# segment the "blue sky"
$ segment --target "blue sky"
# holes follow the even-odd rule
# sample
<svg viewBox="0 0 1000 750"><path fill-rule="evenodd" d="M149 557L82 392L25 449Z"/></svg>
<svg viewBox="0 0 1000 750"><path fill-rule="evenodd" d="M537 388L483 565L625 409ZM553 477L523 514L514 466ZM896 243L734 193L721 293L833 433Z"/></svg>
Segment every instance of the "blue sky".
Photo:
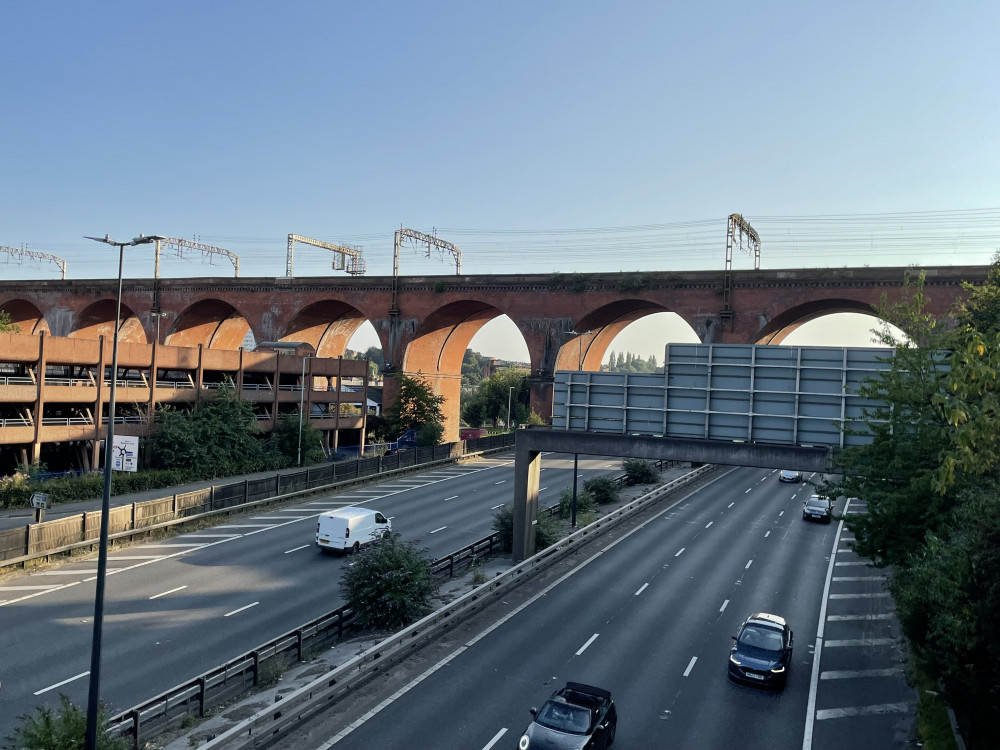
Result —
<svg viewBox="0 0 1000 750"><path fill-rule="evenodd" d="M588 271L722 267L726 215L740 211L761 230L764 267L930 263L987 263L1000 243L974 223L931 218L936 232L953 231L955 242L925 243L918 232L891 252L875 241L874 223L861 222L872 243L831 248L808 239L809 224L782 218L956 211L1000 207L999 2L978 2L615 2L197 2L6 3L0 12L4 115L1 121L0 244L65 257L70 278L111 277L116 273L114 250L88 243L82 235L164 234L222 246L241 255L241 276L282 276L288 232L364 246L369 275L392 273L392 231L401 225L438 234L462 247L464 273L576 270L585 260ZM205 266L195 257L163 259L164 276L227 276L227 263ZM0 278L59 278L53 265L2 263ZM401 257L401 274L451 273L448 259L433 262L412 253ZM684 222L705 222L693 234L720 238L710 252L683 250ZM325 275L328 258L305 250L296 255L296 275ZM126 277L152 276L152 252L137 249L126 265ZM579 254L580 229L603 228L601 248ZM631 250L658 234L671 250ZM793 250L782 246L770 240L797 232L803 239Z"/></svg>

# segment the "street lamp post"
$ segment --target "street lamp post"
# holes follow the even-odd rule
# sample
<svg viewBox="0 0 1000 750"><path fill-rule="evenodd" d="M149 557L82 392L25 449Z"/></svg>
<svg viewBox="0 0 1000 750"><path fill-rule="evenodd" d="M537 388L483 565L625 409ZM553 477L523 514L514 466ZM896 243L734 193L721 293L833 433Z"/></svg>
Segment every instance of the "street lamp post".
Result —
<svg viewBox="0 0 1000 750"><path fill-rule="evenodd" d="M573 477L573 489L571 507L571 528L576 528L577 523L576 519L577 511L577 486L578 464L578 454L574 452ZM592 330L580 332L572 330L566 333L579 336L579 347L578 370L582 372L582 351L583 337L592 334Z"/></svg>
<svg viewBox="0 0 1000 750"><path fill-rule="evenodd" d="M315 358L314 356L304 356L302 359L302 369L300 383L301 391L299 417L298 439L297 466L301 466L302 458L302 442L303 414L305 406L305 401L306 385L305 381L306 373L306 361ZM339 411L339 397L336 405Z"/></svg>
<svg viewBox="0 0 1000 750"><path fill-rule="evenodd" d="M514 386L510 386L509 391L508 405L507 416L507 428L509 432L511 425L511 411L512 393L514 389Z"/></svg>
<svg viewBox="0 0 1000 750"><path fill-rule="evenodd" d="M579 347L578 370L582 372L582 353L583 337L592 334L593 330L588 330L580 332L573 330L567 331L567 333L571 335L575 335L579 336Z"/></svg>
<svg viewBox="0 0 1000 750"><path fill-rule="evenodd" d="M139 236L128 242L117 242L106 235L102 238L90 237L86 238L118 247L119 253L115 323L112 339L113 343L107 429L104 450L104 477L95 599L91 663L89 675L89 686L85 750L97 750L97 722L100 702L99 695L104 600L107 566L107 555L113 458L112 454L114 435L118 349L118 336L120 324L123 277L124 247L153 243L164 238L157 236Z"/></svg>
<svg viewBox="0 0 1000 750"><path fill-rule="evenodd" d="M156 337L155 339L158 346L160 343L160 320L164 317L168 315L168 312L157 309L151 312L150 314L156 321Z"/></svg>

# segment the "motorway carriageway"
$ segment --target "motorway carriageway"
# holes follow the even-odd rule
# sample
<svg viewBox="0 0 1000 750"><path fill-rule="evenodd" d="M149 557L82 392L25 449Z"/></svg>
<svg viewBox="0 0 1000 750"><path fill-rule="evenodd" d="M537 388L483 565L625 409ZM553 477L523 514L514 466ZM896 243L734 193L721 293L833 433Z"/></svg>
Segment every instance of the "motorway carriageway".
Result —
<svg viewBox="0 0 1000 750"><path fill-rule="evenodd" d="M615 748L722 750L783 749L824 750L905 748L915 699L900 671L897 628L880 574L865 567L842 540L842 525L804 522L800 508L811 486L780 484L774 471L739 467L644 520L624 524L580 552L580 559L555 569L533 595L505 596L506 612L484 629L460 626L448 638L450 653L423 658L424 671L404 685L389 685L368 705L337 706L328 720L317 719L279 743L276 750L358 750L424 747L459 748L514 748L530 719L528 707L539 707L555 689L572 680L608 688L617 702L619 720ZM789 685L780 693L731 684L725 672L733 636L746 616L761 610L787 617L796 635ZM847 513L863 510L849 500Z"/></svg>
<svg viewBox="0 0 1000 750"><path fill-rule="evenodd" d="M343 505L367 505L391 517L394 531L424 547L434 559L490 534L495 510L511 500L513 489L513 457L508 455L468 463L448 465L323 497L316 496L277 511L235 519L210 528L111 552L106 593L101 695L113 712L125 710L344 604L339 592L342 571L352 558L320 554L314 543L317 515ZM62 693L78 705L86 705L91 643L96 556L89 559L73 559L58 567L0 580L0 737L8 736L20 716L40 705L56 706ZM554 504L572 480L573 457L561 454L543 456L541 504ZM579 482L599 474L620 474L620 459L580 457Z"/></svg>

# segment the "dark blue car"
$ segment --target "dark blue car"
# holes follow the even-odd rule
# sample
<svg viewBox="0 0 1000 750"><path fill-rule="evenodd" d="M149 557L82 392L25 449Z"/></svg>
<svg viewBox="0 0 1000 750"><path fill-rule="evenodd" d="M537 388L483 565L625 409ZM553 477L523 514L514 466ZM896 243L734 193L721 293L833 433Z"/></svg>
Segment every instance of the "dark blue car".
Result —
<svg viewBox="0 0 1000 750"><path fill-rule="evenodd" d="M732 637L735 641L729 657L728 676L732 680L740 683L763 687L783 688L786 684L791 663L793 644L793 633L784 618L771 614L760 612L752 615L742 624L738 633Z"/></svg>

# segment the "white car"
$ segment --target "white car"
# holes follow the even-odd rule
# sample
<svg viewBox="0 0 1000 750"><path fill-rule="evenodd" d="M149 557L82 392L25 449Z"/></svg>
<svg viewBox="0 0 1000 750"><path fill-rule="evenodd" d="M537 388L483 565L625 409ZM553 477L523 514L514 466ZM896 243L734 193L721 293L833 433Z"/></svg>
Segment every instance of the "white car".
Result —
<svg viewBox="0 0 1000 750"><path fill-rule="evenodd" d="M779 482L787 482L798 483L802 481L802 472L791 470L781 470L779 473Z"/></svg>

